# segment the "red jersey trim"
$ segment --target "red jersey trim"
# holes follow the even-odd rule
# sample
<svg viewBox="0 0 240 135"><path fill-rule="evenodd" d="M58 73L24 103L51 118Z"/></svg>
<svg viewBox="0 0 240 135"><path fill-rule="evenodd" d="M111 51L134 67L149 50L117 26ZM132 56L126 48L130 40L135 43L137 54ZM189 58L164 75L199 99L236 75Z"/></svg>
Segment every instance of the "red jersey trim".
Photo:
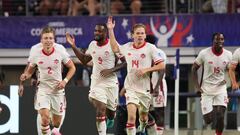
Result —
<svg viewBox="0 0 240 135"><path fill-rule="evenodd" d="M214 55L215 54L216 56L220 56L223 52L223 48L222 51L219 53L217 53L213 48L212 46L212 49L211 49Z"/></svg>
<svg viewBox="0 0 240 135"><path fill-rule="evenodd" d="M155 61L154 64L157 64L163 62L165 61L162 59Z"/></svg>
<svg viewBox="0 0 240 135"><path fill-rule="evenodd" d="M133 48L138 49L139 49L145 46L146 44L145 40L144 43L141 45L137 47L133 42Z"/></svg>
<svg viewBox="0 0 240 135"><path fill-rule="evenodd" d="M97 42L97 46L102 47L108 44L109 40L107 38L104 43L101 45L100 46L99 42Z"/></svg>
<svg viewBox="0 0 240 135"><path fill-rule="evenodd" d="M53 49L49 54L47 53L42 49L42 53L47 56L49 56L54 53L55 49L54 46Z"/></svg>

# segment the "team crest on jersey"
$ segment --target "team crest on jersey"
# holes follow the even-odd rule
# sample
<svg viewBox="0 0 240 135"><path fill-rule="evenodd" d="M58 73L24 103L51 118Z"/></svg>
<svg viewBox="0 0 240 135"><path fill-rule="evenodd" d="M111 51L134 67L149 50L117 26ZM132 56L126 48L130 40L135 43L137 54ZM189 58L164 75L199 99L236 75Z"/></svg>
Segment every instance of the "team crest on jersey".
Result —
<svg viewBox="0 0 240 135"><path fill-rule="evenodd" d="M59 62L58 58L57 60L56 58L54 61L55 64L58 64Z"/></svg>
<svg viewBox="0 0 240 135"><path fill-rule="evenodd" d="M131 53L128 53L128 56L131 56Z"/></svg>
<svg viewBox="0 0 240 135"><path fill-rule="evenodd" d="M145 54L141 54L141 58L145 58L147 56Z"/></svg>
<svg viewBox="0 0 240 135"><path fill-rule="evenodd" d="M43 61L39 61L38 64L43 64Z"/></svg>
<svg viewBox="0 0 240 135"><path fill-rule="evenodd" d="M95 54L97 52L94 51L91 53Z"/></svg>
<svg viewBox="0 0 240 135"><path fill-rule="evenodd" d="M109 51L105 51L105 56L109 56Z"/></svg>
<svg viewBox="0 0 240 135"><path fill-rule="evenodd" d="M208 61L208 64L213 64L213 61Z"/></svg>

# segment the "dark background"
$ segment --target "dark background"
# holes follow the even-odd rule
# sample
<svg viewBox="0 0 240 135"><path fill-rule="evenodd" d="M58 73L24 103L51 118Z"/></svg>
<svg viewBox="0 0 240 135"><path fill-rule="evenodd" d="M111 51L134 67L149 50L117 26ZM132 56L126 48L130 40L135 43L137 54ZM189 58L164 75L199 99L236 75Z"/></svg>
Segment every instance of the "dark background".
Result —
<svg viewBox="0 0 240 135"><path fill-rule="evenodd" d="M89 88L85 87L67 87L66 89L67 109L65 119L63 125L61 129L61 133L64 135L83 134L83 133L87 135L95 135L97 134L95 122L95 111L91 104L89 103L88 98L88 92ZM34 96L35 92L34 87L25 87L25 89L23 97L20 97L19 102L19 117L20 121L19 126L19 134L13 134L16 135L37 135L36 122L36 117L37 113L34 108ZM9 118L9 110L3 103L2 105L3 111L0 115L0 125L1 125L7 122ZM3 89L5 90L1 90L0 93L9 97L9 87L7 87ZM5 135L14 135L8 132L3 134Z"/></svg>

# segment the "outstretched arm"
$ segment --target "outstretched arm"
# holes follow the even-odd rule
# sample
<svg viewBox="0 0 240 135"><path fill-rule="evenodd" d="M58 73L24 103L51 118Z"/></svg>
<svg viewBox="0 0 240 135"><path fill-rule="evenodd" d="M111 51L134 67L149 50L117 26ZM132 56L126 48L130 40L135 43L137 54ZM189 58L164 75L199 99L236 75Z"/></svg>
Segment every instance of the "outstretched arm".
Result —
<svg viewBox="0 0 240 135"><path fill-rule="evenodd" d="M116 40L114 32L115 22L114 20L113 22L112 16L109 16L108 19L107 25L109 33L109 37L111 46L113 52L115 53L119 52L119 46L117 45L119 45L117 41Z"/></svg>
<svg viewBox="0 0 240 135"><path fill-rule="evenodd" d="M198 93L200 92L201 94L203 91L201 88L199 83L198 82L198 77L197 70L198 70L200 66L195 63L192 65L192 75L193 83L195 87L196 88Z"/></svg>
<svg viewBox="0 0 240 135"><path fill-rule="evenodd" d="M78 49L75 43L75 38L71 35L69 35L71 34L67 32L66 35L66 39L69 44L70 44L72 49L77 57L81 62L83 65L87 65L87 63L93 58L90 56L85 54L82 49Z"/></svg>

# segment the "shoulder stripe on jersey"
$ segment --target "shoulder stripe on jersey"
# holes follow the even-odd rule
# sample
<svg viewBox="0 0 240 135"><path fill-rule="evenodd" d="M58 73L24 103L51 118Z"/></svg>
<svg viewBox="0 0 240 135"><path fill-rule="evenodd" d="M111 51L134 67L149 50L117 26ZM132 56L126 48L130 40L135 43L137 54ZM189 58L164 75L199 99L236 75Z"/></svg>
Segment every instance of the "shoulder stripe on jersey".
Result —
<svg viewBox="0 0 240 135"><path fill-rule="evenodd" d="M155 60L154 64L157 64L163 62L165 61L162 59L160 59L156 61Z"/></svg>

